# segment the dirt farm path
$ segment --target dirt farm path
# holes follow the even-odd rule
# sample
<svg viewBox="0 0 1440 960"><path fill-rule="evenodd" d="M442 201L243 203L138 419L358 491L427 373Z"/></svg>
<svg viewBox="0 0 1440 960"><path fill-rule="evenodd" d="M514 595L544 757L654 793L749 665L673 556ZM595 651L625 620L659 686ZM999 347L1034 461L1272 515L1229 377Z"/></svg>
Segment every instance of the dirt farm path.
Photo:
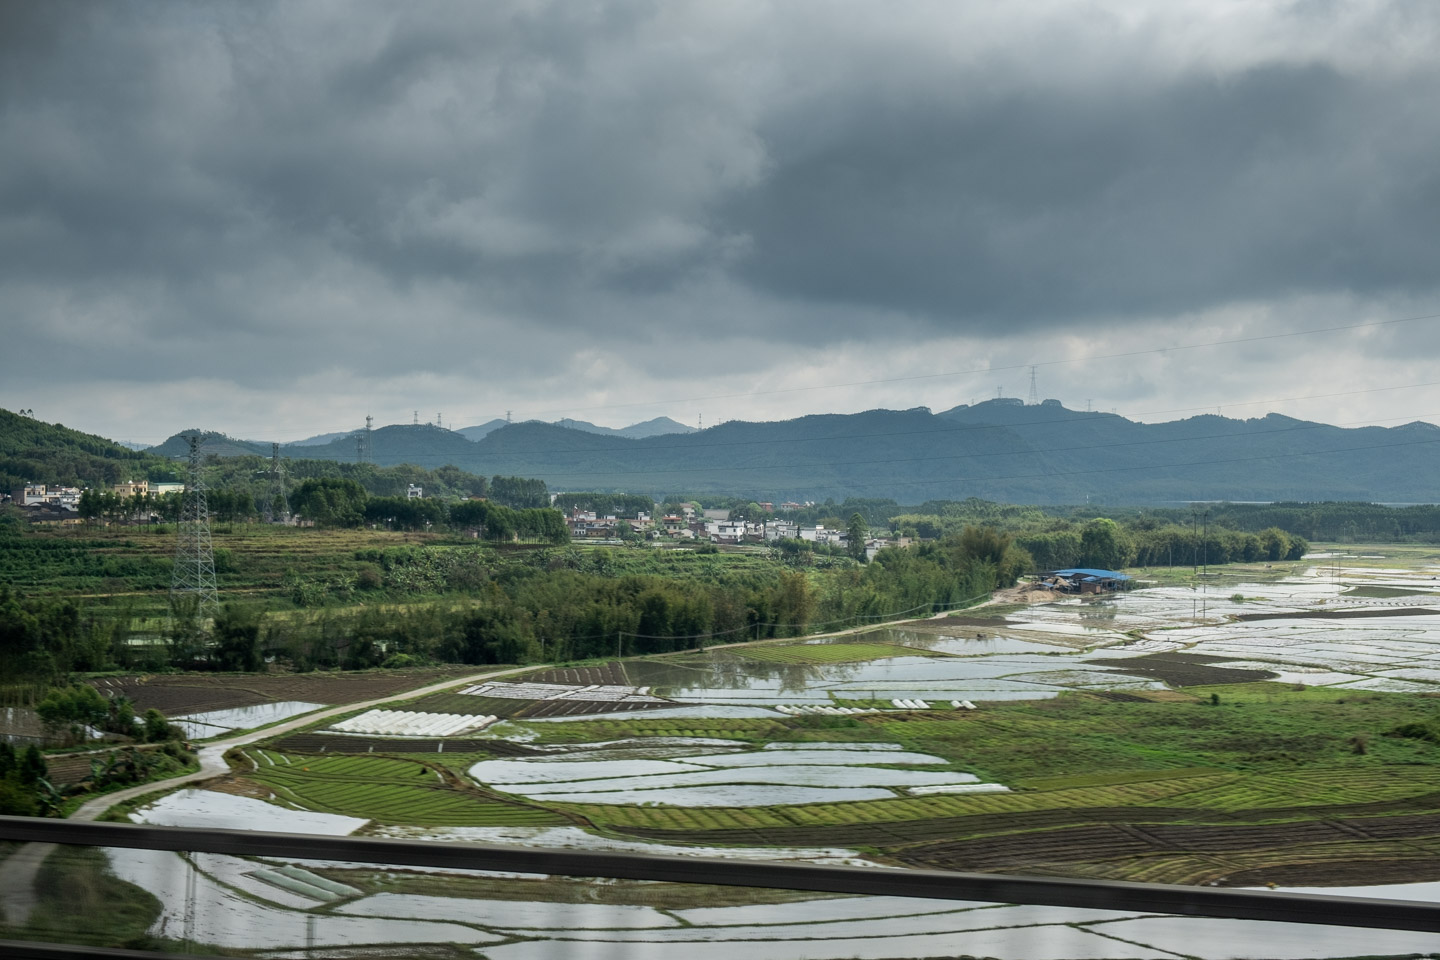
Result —
<svg viewBox="0 0 1440 960"><path fill-rule="evenodd" d="M528 666L481 673L461 678L452 678L413 690L390 694L376 699L330 707L270 726L247 732L202 746L199 752L199 770L164 780L150 782L98 797L82 805L68 819L93 822L114 805L160 790L211 779L230 773L223 756L230 748L247 744L309 725L317 721L353 711L374 707L399 699L438 693L461 684L468 684L535 669ZM28 843L0 862L0 913L11 926L24 925L37 903L35 881L42 864L57 845L45 843Z"/></svg>

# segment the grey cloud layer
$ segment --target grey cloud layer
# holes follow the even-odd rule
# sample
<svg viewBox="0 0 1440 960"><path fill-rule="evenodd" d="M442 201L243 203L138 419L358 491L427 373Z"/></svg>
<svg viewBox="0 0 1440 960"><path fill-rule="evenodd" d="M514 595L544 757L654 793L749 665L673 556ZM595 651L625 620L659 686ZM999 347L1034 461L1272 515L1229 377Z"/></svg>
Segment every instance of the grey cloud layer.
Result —
<svg viewBox="0 0 1440 960"><path fill-rule="evenodd" d="M1123 323L1314 295L1411 304L1436 294L1440 184L1440 70L1432 57L1440 16L1430 4L1242 4L1228 21L1205 4L995 4L675 3L58 3L0 7L0 315L17 348L0 356L3 376L167 378L182 364L250 384L328 368L361 378L428 371L465 377L534 376L576 342L688 345L758 337L780 343L1047 330L1085 316Z"/></svg>

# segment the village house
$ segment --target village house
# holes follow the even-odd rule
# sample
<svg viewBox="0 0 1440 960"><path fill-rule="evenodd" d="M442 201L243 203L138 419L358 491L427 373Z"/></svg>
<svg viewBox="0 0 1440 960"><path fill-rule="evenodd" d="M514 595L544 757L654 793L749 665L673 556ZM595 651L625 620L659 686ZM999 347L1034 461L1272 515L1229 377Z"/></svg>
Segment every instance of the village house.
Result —
<svg viewBox="0 0 1440 960"><path fill-rule="evenodd" d="M799 537L799 524L791 521L777 520L766 521L763 527L763 540L770 541L781 539L794 539Z"/></svg>
<svg viewBox="0 0 1440 960"><path fill-rule="evenodd" d="M712 542L728 544L737 544L743 542L746 536L747 526L744 521L731 521L727 519L710 521L706 522L706 532Z"/></svg>
<svg viewBox="0 0 1440 960"><path fill-rule="evenodd" d="M13 492L12 497L14 503L20 506L50 505L77 512L82 491L78 487L48 486L41 484L27 484Z"/></svg>
<svg viewBox="0 0 1440 960"><path fill-rule="evenodd" d="M76 510L64 507L58 504L44 503L35 503L22 508L25 518L31 525L54 525L61 526L81 524L83 521Z"/></svg>
<svg viewBox="0 0 1440 960"><path fill-rule="evenodd" d="M619 521L615 515L600 517L595 512L575 508L566 520L571 536L577 538L609 538L615 536Z"/></svg>
<svg viewBox="0 0 1440 960"><path fill-rule="evenodd" d="M112 488L112 492L124 498L130 498L138 495L143 496L149 496L149 480L131 480L116 484Z"/></svg>

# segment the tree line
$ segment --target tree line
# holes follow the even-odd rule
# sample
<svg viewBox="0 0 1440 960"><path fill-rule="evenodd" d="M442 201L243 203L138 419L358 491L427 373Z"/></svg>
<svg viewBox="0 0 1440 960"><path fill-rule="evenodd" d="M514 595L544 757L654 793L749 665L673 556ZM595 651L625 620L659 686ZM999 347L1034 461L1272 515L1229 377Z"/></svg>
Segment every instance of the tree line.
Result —
<svg viewBox="0 0 1440 960"><path fill-rule="evenodd" d="M160 643L133 644L122 619L93 618L72 600L19 596L0 586L0 674L12 681L63 682L71 673L87 671L189 669L255 671L271 656L297 669L397 666L419 662L508 663L666 652L737 640L793 636L969 605L1014 582L1031 561L1004 532L977 529L909 549L885 549L866 565L839 555L823 566L799 566L758 555L737 563L706 554L662 555L653 551L588 551L569 548L506 554L482 547L437 548L414 546L360 552L368 565L356 575L293 582L299 615L269 616L256 607L227 603L213 624L200 628L178 616ZM349 599L369 589L399 600L415 594L419 602L354 606Z"/></svg>
<svg viewBox="0 0 1440 960"><path fill-rule="evenodd" d="M799 636L818 630L874 623L904 613L913 617L975 603L998 587L1012 585L1031 561L1004 532L975 530L914 548L881 550L868 565L846 560L826 568L801 570L772 562L733 570L718 564L691 578L610 570L589 552L544 551L468 566L457 562L448 575L467 578L469 602L413 604L397 609L319 609L310 617L269 618L259 611L232 607L220 618L209 657L238 663L237 645L249 649L248 662L272 655L300 669L399 666L432 661L489 664L670 652L747 639ZM415 567L425 567L437 555L420 549L383 558L389 567L380 575L386 585L406 582Z"/></svg>
<svg viewBox="0 0 1440 960"><path fill-rule="evenodd" d="M324 527L356 527L369 523L393 529L418 530L440 527L474 531L483 539L496 540L524 539L564 544L569 537L562 513L547 506L511 506L500 498L509 496L511 503L532 504L542 498L548 505L548 495L538 495L530 486L538 483L543 492L543 482L496 477L490 488L496 499L450 502L437 498L371 496L358 481L346 478L308 479L297 487L289 499L291 512Z"/></svg>
<svg viewBox="0 0 1440 960"><path fill-rule="evenodd" d="M1204 533L1174 524L1151 528L1122 525L1108 518L1096 518L1082 525L1053 530L1016 533L1014 541L1031 555L1036 570L1052 570L1076 567L1119 569L1127 567L1188 566L1196 563L1271 562L1300 559L1309 549L1308 541L1278 528L1269 528L1257 533L1212 528Z"/></svg>

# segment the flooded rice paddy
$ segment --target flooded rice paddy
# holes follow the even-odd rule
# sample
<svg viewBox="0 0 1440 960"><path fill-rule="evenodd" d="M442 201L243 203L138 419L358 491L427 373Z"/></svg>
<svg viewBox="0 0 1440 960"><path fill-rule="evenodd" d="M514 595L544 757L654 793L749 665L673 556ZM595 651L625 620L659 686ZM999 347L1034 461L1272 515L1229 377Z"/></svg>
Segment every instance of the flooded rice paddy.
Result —
<svg viewBox="0 0 1440 960"><path fill-rule="evenodd" d="M885 799L921 789L953 793L975 787L979 778L964 772L893 769L898 766L950 766L944 758L904 751L899 744L864 744L862 749L845 749L851 744L825 744L826 749L804 749L804 745L785 745L791 749L766 749L740 752L693 748L681 754L673 747L664 747L671 759L595 759L610 751L583 749L527 759L481 761L469 768L469 775L490 788L530 798L572 803L667 805L695 807L740 807ZM643 741L631 749L643 753ZM991 790L1005 790L1001 785L990 785Z"/></svg>
<svg viewBox="0 0 1440 960"><path fill-rule="evenodd" d="M670 702L645 712L646 719L785 717L780 706L861 704L899 712L891 700L926 700L932 710L952 710L951 701L988 701L1053 697L1070 690L1144 694L1191 682L1215 682L1213 671L1344 690L1440 690L1440 591L1430 569L1391 569L1374 558L1335 573L1333 557L1319 557L1276 581L1145 589L1118 596L1037 604L984 628L932 622L885 628L841 640L894 646L895 656L795 663L747 657L744 646L624 665L630 686L593 687L596 702L643 696ZM680 949L688 960L779 960L964 955L1004 958L1060 958L1285 956L1310 958L1433 953L1434 935L1142 915L1134 913L883 897L835 898L666 909L648 904L637 886L634 903L571 903L377 891L353 865L325 864L324 877L364 892L345 896L314 882L315 873L281 873L273 862L129 851L111 854L117 874L157 893L165 909L153 932L217 946L275 950L394 943L464 943L493 960L536 960L557 955L671 960ZM493 789L542 802L693 807L754 807L1006 790L931 755L891 743L756 743L722 737L655 736L576 744L543 743L544 725L627 715L599 714L497 722L484 735L524 741L530 756L474 762L469 776ZM437 827L385 824L202 790L182 790L135 813L144 822L402 838L874 865L846 847L698 847L599 836L578 827ZM482 693L497 698L574 698L577 685L490 683ZM1397 888L1320 888L1316 892L1434 899L1437 884L1415 884ZM481 871L434 871L473 878Z"/></svg>
<svg viewBox="0 0 1440 960"><path fill-rule="evenodd" d="M183 715L171 719L185 731L186 736L193 739L205 739L241 730L252 729L301 715L322 708L323 704L300 701L284 701Z"/></svg>

